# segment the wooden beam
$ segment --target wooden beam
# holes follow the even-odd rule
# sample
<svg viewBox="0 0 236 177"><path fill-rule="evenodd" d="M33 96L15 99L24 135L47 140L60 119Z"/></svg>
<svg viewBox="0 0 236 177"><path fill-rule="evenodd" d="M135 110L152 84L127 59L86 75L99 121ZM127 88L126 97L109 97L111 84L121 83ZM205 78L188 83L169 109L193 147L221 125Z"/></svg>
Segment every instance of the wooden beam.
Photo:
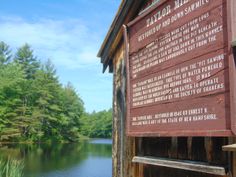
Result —
<svg viewBox="0 0 236 177"><path fill-rule="evenodd" d="M210 162L212 161L213 155L213 145L212 138L210 137L205 137L204 140L205 149L206 153L207 161Z"/></svg>
<svg viewBox="0 0 236 177"><path fill-rule="evenodd" d="M230 144L232 145L227 145L222 147L223 151L235 151L236 153L236 144Z"/></svg>
<svg viewBox="0 0 236 177"><path fill-rule="evenodd" d="M178 138L176 137L172 137L171 140L171 147L170 158L174 158L177 159L178 157Z"/></svg>
<svg viewBox="0 0 236 177"><path fill-rule="evenodd" d="M235 136L236 134L236 91L236 72L235 49L234 44L235 46L236 32L236 17L235 19L236 13L235 9L236 7L236 1L234 0L227 0L227 17L228 39L229 42L228 47L228 51L231 51L233 45L233 49L232 54L229 55L229 75L230 95L230 117L231 129Z"/></svg>
<svg viewBox="0 0 236 177"><path fill-rule="evenodd" d="M208 165L207 163L203 163L192 161L187 161L173 160L169 159L152 157L143 156L135 156L132 160L132 162L137 163L152 165L160 166L165 167L179 169L185 170L198 172L216 175L220 175L222 176L226 175L226 172L224 167Z"/></svg>
<svg viewBox="0 0 236 177"><path fill-rule="evenodd" d="M191 161L192 157L192 137L188 137L187 140L187 145L188 155L188 159L190 159Z"/></svg>
<svg viewBox="0 0 236 177"><path fill-rule="evenodd" d="M236 177L236 152L234 152L233 155L232 163L233 169L232 168L233 177Z"/></svg>

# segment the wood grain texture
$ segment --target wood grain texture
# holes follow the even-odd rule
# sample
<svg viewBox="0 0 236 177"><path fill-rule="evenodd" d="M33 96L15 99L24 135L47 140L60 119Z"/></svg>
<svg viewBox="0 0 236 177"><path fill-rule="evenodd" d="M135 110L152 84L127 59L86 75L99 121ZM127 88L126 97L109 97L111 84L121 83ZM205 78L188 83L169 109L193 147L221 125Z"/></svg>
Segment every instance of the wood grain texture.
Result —
<svg viewBox="0 0 236 177"><path fill-rule="evenodd" d="M164 159L152 157L145 157L135 156L132 161L136 163L146 164L159 166L171 168L186 170L192 171L205 173L217 175L222 175L222 176L226 175L226 172L224 167L214 166L196 162L186 161L177 161L168 159Z"/></svg>
<svg viewBox="0 0 236 177"><path fill-rule="evenodd" d="M236 144L231 144L233 145L227 145L222 147L222 150L225 151L235 151L236 153Z"/></svg>
<svg viewBox="0 0 236 177"><path fill-rule="evenodd" d="M129 23L125 30L124 37L126 46L127 82L127 136L134 136L232 136L236 120L231 118L234 107L229 104L234 104L235 100L232 96L232 90L235 88L234 81L230 84L232 77L236 77L236 73L232 69L231 53L228 49L229 41L228 33L230 28L228 18L229 1L218 0L200 1L196 0L188 1L181 6L176 8L176 4L172 1L162 1L154 8L152 8L133 21ZM206 117L210 115L214 115L210 122L208 118L203 121L194 121L192 115L183 115L185 111L190 111L197 108L208 110L204 114L200 113L196 115ZM202 80L205 84L212 82L210 87L202 84ZM219 56L223 56L221 61L215 61ZM211 68L213 65L218 67ZM170 116L172 113L177 115ZM177 53L183 50L183 53ZM170 20L169 24L166 23Z"/></svg>

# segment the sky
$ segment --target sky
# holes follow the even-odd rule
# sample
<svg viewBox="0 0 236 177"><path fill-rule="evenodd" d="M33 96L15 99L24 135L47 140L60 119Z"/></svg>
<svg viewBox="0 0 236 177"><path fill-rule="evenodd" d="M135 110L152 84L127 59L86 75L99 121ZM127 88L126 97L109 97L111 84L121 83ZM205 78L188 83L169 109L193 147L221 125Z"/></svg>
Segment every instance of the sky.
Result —
<svg viewBox="0 0 236 177"><path fill-rule="evenodd" d="M43 62L50 59L55 65L60 82L64 85L71 82L84 102L86 111L88 112L105 110L112 107L112 75L107 72L103 75L102 70L102 65L96 56L115 15L121 0L0 0L1 4L0 9L0 41L3 41L9 45L14 52L26 42L32 47L36 56Z"/></svg>

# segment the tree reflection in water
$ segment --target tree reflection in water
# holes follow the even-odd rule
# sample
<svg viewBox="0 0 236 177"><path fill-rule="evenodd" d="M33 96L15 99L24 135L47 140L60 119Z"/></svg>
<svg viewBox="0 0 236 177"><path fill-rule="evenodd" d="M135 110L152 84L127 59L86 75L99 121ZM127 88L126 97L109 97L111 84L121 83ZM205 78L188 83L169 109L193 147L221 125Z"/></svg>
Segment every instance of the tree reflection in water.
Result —
<svg viewBox="0 0 236 177"><path fill-rule="evenodd" d="M8 155L15 159L24 160L25 167L24 170L25 177L60 177L60 175L65 175L68 177L75 175L79 177L85 177L89 175L97 175L93 177L111 177L111 142L104 140L99 140L98 143L96 141L91 143L88 141L84 141L79 143L61 144L11 144L5 145L0 148L0 157L7 159ZM90 174L93 172L95 174Z"/></svg>

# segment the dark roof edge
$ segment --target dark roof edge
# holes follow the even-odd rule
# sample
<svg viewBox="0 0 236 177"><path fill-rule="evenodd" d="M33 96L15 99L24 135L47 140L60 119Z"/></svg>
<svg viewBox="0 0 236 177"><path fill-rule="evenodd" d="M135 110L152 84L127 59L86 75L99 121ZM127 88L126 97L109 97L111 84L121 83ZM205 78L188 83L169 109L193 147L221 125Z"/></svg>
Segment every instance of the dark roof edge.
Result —
<svg viewBox="0 0 236 177"><path fill-rule="evenodd" d="M106 36L104 41L103 42L97 55L97 57L100 57L101 59L101 63L106 64L107 62L109 52L110 48L116 37L119 32L119 31L123 24L126 16L129 11L130 8L132 4L133 0L123 0L121 4L117 13L112 23Z"/></svg>

